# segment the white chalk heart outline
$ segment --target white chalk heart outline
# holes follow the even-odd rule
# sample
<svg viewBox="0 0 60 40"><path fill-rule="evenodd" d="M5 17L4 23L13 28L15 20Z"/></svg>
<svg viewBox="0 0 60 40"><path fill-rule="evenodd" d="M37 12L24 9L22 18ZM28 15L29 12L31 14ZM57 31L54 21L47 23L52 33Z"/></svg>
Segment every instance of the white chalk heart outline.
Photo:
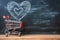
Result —
<svg viewBox="0 0 60 40"><path fill-rule="evenodd" d="M17 9L19 8L14 8L14 11L18 17L23 11L23 8L21 8ZM21 11L20 12L16 12L16 10L19 10L21 9ZM17 13L18 13L18 14L17 15Z"/></svg>
<svg viewBox="0 0 60 40"><path fill-rule="evenodd" d="M27 13L29 13L30 10L31 8L31 5L29 1L24 1L20 3L14 2L14 1L10 1L10 2L8 2L8 4L7 4L7 9L10 14L14 19L16 19L16 20L21 20L22 18L27 15ZM19 12L19 14L16 13L15 9L13 9L16 6L20 9L21 8L23 10ZM17 17L22 16L20 18L17 18ZM15 16L16 14L17 16ZM14 11L14 12L11 11ZM22 13L22 12L24 12ZM21 8L22 7L22 8ZM15 13L14 13L15 12Z"/></svg>

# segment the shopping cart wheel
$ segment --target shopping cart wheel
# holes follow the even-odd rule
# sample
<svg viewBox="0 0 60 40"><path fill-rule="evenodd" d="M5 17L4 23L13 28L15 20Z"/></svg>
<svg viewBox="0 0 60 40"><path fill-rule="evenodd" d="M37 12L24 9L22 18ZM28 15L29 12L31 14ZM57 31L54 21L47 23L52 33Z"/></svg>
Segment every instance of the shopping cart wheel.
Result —
<svg viewBox="0 0 60 40"><path fill-rule="evenodd" d="M8 33L5 33L5 36L8 37Z"/></svg>
<svg viewBox="0 0 60 40"><path fill-rule="evenodd" d="M21 36L21 32L18 32L18 36Z"/></svg>

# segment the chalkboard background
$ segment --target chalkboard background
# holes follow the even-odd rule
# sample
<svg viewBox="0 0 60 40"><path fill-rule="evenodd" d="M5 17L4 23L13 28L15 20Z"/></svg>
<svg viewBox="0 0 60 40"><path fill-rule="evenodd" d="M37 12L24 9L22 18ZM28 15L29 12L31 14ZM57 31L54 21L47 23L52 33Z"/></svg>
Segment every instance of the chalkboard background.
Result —
<svg viewBox="0 0 60 40"><path fill-rule="evenodd" d="M60 0L0 0L0 21L1 19L0 24L0 33L3 33L5 29L4 19L3 21L2 16L7 15L11 16L11 18L9 19L12 19L17 20L13 18L15 17L12 16L11 15L6 8L8 3L11 1L13 1L17 3L20 3L24 1L29 1L31 5L31 9L30 7L31 11L30 9L29 13L27 13L27 15L22 18L22 20L24 24L24 29L23 27L24 30L22 31L29 33L37 33L50 34L59 34L60 33L59 29L60 31Z"/></svg>

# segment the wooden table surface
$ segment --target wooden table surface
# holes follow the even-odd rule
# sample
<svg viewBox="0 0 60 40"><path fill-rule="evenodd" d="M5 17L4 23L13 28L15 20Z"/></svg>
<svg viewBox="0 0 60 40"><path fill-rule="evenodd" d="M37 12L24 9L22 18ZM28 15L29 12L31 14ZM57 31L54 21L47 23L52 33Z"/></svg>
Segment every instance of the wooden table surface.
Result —
<svg viewBox="0 0 60 40"><path fill-rule="evenodd" d="M0 40L60 40L60 35L56 35L55 33L55 35L47 34L30 34L26 35L22 35L20 38L18 35L9 35L9 37L5 37L5 35L0 35Z"/></svg>

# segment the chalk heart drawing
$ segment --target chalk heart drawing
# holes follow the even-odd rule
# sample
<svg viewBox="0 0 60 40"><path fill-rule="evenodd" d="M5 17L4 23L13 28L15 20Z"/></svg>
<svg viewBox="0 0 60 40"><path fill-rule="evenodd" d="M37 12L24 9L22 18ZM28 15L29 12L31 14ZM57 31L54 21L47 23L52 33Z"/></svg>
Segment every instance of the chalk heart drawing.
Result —
<svg viewBox="0 0 60 40"><path fill-rule="evenodd" d="M21 13L23 13L24 9L23 11L23 8L14 8L14 11L18 17Z"/></svg>
<svg viewBox="0 0 60 40"><path fill-rule="evenodd" d="M23 17L27 15L27 12L28 14L31 8L31 3L28 1L24 1L20 3L14 2L15 1L10 1L9 3L8 1L7 8L7 9L10 14L13 18L17 20L21 20Z"/></svg>

